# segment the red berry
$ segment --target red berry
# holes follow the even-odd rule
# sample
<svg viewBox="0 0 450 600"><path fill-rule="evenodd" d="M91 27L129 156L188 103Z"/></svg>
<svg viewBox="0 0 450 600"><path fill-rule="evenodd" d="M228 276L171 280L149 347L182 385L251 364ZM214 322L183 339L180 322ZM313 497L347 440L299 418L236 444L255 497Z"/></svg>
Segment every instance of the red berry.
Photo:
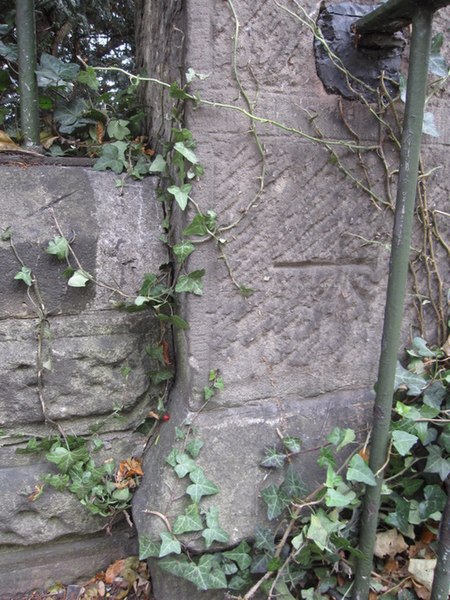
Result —
<svg viewBox="0 0 450 600"><path fill-rule="evenodd" d="M161 420L166 422L170 420L170 415L168 413L164 413L161 419Z"/></svg>

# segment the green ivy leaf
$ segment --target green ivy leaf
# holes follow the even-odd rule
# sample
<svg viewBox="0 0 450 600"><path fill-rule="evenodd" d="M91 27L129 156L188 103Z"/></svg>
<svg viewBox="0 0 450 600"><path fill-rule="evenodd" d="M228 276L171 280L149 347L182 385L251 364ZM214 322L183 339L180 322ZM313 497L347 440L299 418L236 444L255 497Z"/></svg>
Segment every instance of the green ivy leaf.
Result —
<svg viewBox="0 0 450 600"><path fill-rule="evenodd" d="M327 546L330 533L329 529L324 523L324 518L323 513L320 517L313 514L310 518L310 523L305 532L305 537L313 541L321 550L325 550Z"/></svg>
<svg viewBox="0 0 450 600"><path fill-rule="evenodd" d="M112 119L108 124L107 129L108 137L121 141L131 134L130 130L127 126L129 123L129 121L121 119Z"/></svg>
<svg viewBox="0 0 450 600"><path fill-rule="evenodd" d="M168 532L162 532L160 535L161 541L161 545L159 555L159 559L170 554L181 554L181 546L180 542L176 539L172 533Z"/></svg>
<svg viewBox="0 0 450 600"><path fill-rule="evenodd" d="M283 482L280 488L281 493L291 500L298 500L303 497L308 493L307 487L303 481L295 470L292 464L290 464L287 469L285 477Z"/></svg>
<svg viewBox="0 0 450 600"><path fill-rule="evenodd" d="M50 86L55 87L62 87L67 88L69 83L73 81L77 76L81 68L75 63L65 63L55 56L46 53L42 53L39 66L36 72L38 86L45 88Z"/></svg>
<svg viewBox="0 0 450 600"><path fill-rule="evenodd" d="M121 174L125 168L126 170L127 162L125 155L125 151L128 145L124 142L118 141L114 143L104 144L102 147L102 152L100 157L94 165L92 169L99 171L103 171L110 169L117 174Z"/></svg>
<svg viewBox="0 0 450 600"><path fill-rule="evenodd" d="M183 555L179 557L172 557L166 558L158 563L161 569L174 575L185 579L194 584L199 590L218 589L225 589L227 585L225 574L218 566L217 561L214 556L206 554L199 559L198 564Z"/></svg>
<svg viewBox="0 0 450 600"><path fill-rule="evenodd" d="M255 539L254 544L257 549L261 550L265 550L269 552L269 553L273 553L275 549L275 544L274 533L270 529L261 526L257 526L255 530Z"/></svg>
<svg viewBox="0 0 450 600"><path fill-rule="evenodd" d="M61 133L72 133L77 129L83 128L96 123L95 119L90 118L85 115L88 113L88 106L86 102L83 98L76 98L70 103L59 106L54 113L54 118L59 126L58 128Z"/></svg>
<svg viewBox="0 0 450 600"><path fill-rule="evenodd" d="M401 456L406 456L418 440L418 437L409 433L405 431L400 430L392 431L392 441L394 446Z"/></svg>
<svg viewBox="0 0 450 600"><path fill-rule="evenodd" d="M177 458L179 454L179 452L176 448L172 448L171 452L169 454L166 459L166 463L167 463L174 468L176 467L177 463Z"/></svg>
<svg viewBox="0 0 450 600"><path fill-rule="evenodd" d="M191 190L192 190L192 185L187 183L180 186L170 186L167 188L167 192L174 196L177 203L182 211L186 208Z"/></svg>
<svg viewBox="0 0 450 600"><path fill-rule="evenodd" d="M185 477L187 474L198 469L198 468L194 460L187 454L183 452L184 453L178 453L176 457L177 464L174 469L178 477L181 478Z"/></svg>
<svg viewBox="0 0 450 600"><path fill-rule="evenodd" d="M74 287L85 287L86 285L92 278L89 274L83 270L79 269L73 274L67 282L69 286Z"/></svg>
<svg viewBox="0 0 450 600"><path fill-rule="evenodd" d="M301 441L299 438L291 436L285 436L282 440L282 442L284 446L290 454L297 454L300 452L301 448Z"/></svg>
<svg viewBox="0 0 450 600"><path fill-rule="evenodd" d="M209 232L214 231L217 225L217 215L213 211L209 211L205 214L198 214L194 217L192 221L183 231L183 236L202 236L209 235Z"/></svg>
<svg viewBox="0 0 450 600"><path fill-rule="evenodd" d="M192 440L187 444L186 448L186 452L189 453L192 458L195 459L197 458L204 443L201 439L196 438Z"/></svg>
<svg viewBox="0 0 450 600"><path fill-rule="evenodd" d="M432 137L439 137L439 132L437 129L433 113L426 111L423 116L423 121L422 132Z"/></svg>
<svg viewBox="0 0 450 600"><path fill-rule="evenodd" d="M427 473L437 473L440 477L442 481L445 481L450 470L450 461L442 457L442 448L434 444L427 447L428 453L429 454L426 465L424 471Z"/></svg>
<svg viewBox="0 0 450 600"><path fill-rule="evenodd" d="M195 245L190 242L185 240L180 243L173 246L172 251L178 259L181 266L188 256L195 250Z"/></svg>
<svg viewBox="0 0 450 600"><path fill-rule="evenodd" d="M265 455L264 459L260 463L260 465L267 468L279 468L283 466L285 461L287 457L285 453L280 451L275 447L270 447L265 450Z"/></svg>
<svg viewBox="0 0 450 600"><path fill-rule="evenodd" d="M99 82L96 76L95 69L89 66L84 70L82 70L78 73L77 80L80 83L88 86L91 90L97 91L99 87Z"/></svg>
<svg viewBox="0 0 450 600"><path fill-rule="evenodd" d="M63 446L55 445L46 455L47 460L55 464L60 472L66 473L70 470L72 466L78 462L85 462L89 460L89 452L85 447L81 447L74 450L70 450Z"/></svg>
<svg viewBox="0 0 450 600"><path fill-rule="evenodd" d="M376 482L375 477L373 473L362 457L358 453L352 457L349 463L347 473L347 480L360 482L371 486L375 486Z"/></svg>
<svg viewBox="0 0 450 600"><path fill-rule="evenodd" d="M280 515L290 502L289 498L274 484L272 484L266 488L262 490L261 495L263 499L267 506L267 515L269 520L272 520Z"/></svg>
<svg viewBox="0 0 450 600"><path fill-rule="evenodd" d="M331 443L336 446L336 451L340 451L344 447L354 441L356 436L354 430L350 429L343 429L336 426L331 433L327 436L327 440Z"/></svg>
<svg viewBox="0 0 450 600"><path fill-rule="evenodd" d="M426 357L435 357L436 353L428 348L426 341L418 336L413 338L412 343L413 347L412 351L407 352L413 356Z"/></svg>
<svg viewBox="0 0 450 600"><path fill-rule="evenodd" d="M187 532L199 531L203 530L203 524L201 516L200 516L198 504L194 503L186 508L184 514L177 517L174 523L173 528L173 533L176 535L180 535Z"/></svg>
<svg viewBox="0 0 450 600"><path fill-rule="evenodd" d="M14 277L15 280L22 280L29 288L32 284L32 273L30 268L23 265L21 269Z"/></svg>
<svg viewBox="0 0 450 600"><path fill-rule="evenodd" d="M69 250L69 243L65 237L61 236L56 236L51 240L49 242L46 251L49 254L54 255L60 260L66 260L68 256Z"/></svg>
<svg viewBox="0 0 450 600"><path fill-rule="evenodd" d="M227 543L229 541L229 537L225 530L220 527L219 520L219 509L213 505L206 514L206 518L207 528L202 532L202 536L205 540L206 548L209 548L213 542Z"/></svg>
<svg viewBox="0 0 450 600"><path fill-rule="evenodd" d="M148 536L144 534L144 535L139 536L139 559L144 560L150 557L159 557L161 544L158 540L158 542L153 540Z"/></svg>
<svg viewBox="0 0 450 600"><path fill-rule="evenodd" d="M223 552L223 556L232 561L236 563L241 571L243 571L249 567L252 563L251 553L251 549L250 545L246 541L242 541L237 547L232 550Z"/></svg>
<svg viewBox="0 0 450 600"><path fill-rule="evenodd" d="M331 507L336 507L341 508L351 506L356 498L356 493L348 488L349 487L345 485L346 491L342 492L337 489L329 488L325 496L325 502L326 506Z"/></svg>
<svg viewBox="0 0 450 600"><path fill-rule="evenodd" d="M176 142L174 146L174 149L179 153L187 160L191 163L194 164L198 162L197 158L195 154L191 149L186 146L184 142Z"/></svg>
<svg viewBox="0 0 450 600"><path fill-rule="evenodd" d="M196 295L203 295L203 277L205 274L205 269L193 271L187 275L181 275L178 279L175 289L176 293L188 292L192 293Z"/></svg>
<svg viewBox="0 0 450 600"><path fill-rule="evenodd" d="M160 313L154 316L161 321L168 322L175 327L179 329L185 330L189 329L189 324L178 315L168 315Z"/></svg>
<svg viewBox="0 0 450 600"><path fill-rule="evenodd" d="M434 485L427 485L424 489L424 500L419 503L419 514L422 521L426 521L436 513L440 513L444 510L447 500L447 496L441 486L436 484Z"/></svg>
<svg viewBox="0 0 450 600"><path fill-rule="evenodd" d="M172 369L168 368L160 368L159 370L149 372L149 376L153 384L156 385L163 382L168 381L174 377L174 373Z"/></svg>
<svg viewBox="0 0 450 600"><path fill-rule="evenodd" d="M193 502L199 502L202 497L216 494L219 492L219 488L211 481L207 479L202 469L197 468L194 470L190 471L189 476L193 483L187 487L186 492L191 498Z"/></svg>
<svg viewBox="0 0 450 600"><path fill-rule="evenodd" d="M149 173L163 173L166 169L166 165L167 165L166 161L162 155L161 154L157 154L153 160L149 168Z"/></svg>
<svg viewBox="0 0 450 600"><path fill-rule="evenodd" d="M394 390L398 390L401 386L405 386L407 389L407 395L415 396L420 395L423 390L426 386L428 382L424 377L418 375L411 372L406 369L398 362L397 363L395 378Z"/></svg>

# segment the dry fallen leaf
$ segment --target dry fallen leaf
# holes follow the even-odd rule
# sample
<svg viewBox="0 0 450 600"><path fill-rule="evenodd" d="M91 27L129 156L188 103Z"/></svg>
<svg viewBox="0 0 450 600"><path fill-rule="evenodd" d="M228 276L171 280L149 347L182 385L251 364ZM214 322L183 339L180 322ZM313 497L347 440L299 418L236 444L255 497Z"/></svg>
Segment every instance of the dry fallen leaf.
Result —
<svg viewBox="0 0 450 600"><path fill-rule="evenodd" d="M375 556L382 558L386 556L393 557L409 548L402 535L395 529L391 529L377 534L374 551Z"/></svg>
<svg viewBox="0 0 450 600"><path fill-rule="evenodd" d="M121 559L116 561L109 566L105 572L104 581L107 584L113 584L114 580L121 572L124 566L125 560Z"/></svg>
<svg viewBox="0 0 450 600"><path fill-rule="evenodd" d="M120 462L118 470L115 478L117 483L121 482L125 479L129 479L135 476L143 476L142 463L141 459L132 457L132 458Z"/></svg>
<svg viewBox="0 0 450 600"><path fill-rule="evenodd" d="M410 559L408 565L408 569L409 573L413 576L416 581L424 585L427 589L431 590L436 563L436 559Z"/></svg>

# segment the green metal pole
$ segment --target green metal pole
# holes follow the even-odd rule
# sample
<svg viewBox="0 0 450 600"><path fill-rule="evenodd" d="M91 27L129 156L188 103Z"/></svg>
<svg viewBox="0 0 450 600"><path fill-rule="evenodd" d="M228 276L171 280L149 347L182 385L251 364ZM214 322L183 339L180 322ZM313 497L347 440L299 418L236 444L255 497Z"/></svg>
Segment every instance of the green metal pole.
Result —
<svg viewBox="0 0 450 600"><path fill-rule="evenodd" d="M28 147L36 148L40 146L38 91L36 77L36 40L35 23L34 0L16 0L16 24L18 45L19 85L21 126L24 145Z"/></svg>
<svg viewBox="0 0 450 600"><path fill-rule="evenodd" d="M394 32L407 26L412 23L415 12L420 8L434 12L437 10L450 4L450 0L389 0L378 8L359 19L351 28L359 34L386 32Z"/></svg>
<svg viewBox="0 0 450 600"><path fill-rule="evenodd" d="M363 556L357 561L355 579L353 590L353 600L367 600L369 593L374 547L379 515L383 468L386 461L388 448L396 365L399 348L412 230L418 175L419 158L431 41L431 31L433 12L424 1L414 14L412 22L413 26L410 53L405 113L403 127L398 184L388 283L375 404L369 464L376 477L377 485L367 487L364 499L360 527L359 548Z"/></svg>

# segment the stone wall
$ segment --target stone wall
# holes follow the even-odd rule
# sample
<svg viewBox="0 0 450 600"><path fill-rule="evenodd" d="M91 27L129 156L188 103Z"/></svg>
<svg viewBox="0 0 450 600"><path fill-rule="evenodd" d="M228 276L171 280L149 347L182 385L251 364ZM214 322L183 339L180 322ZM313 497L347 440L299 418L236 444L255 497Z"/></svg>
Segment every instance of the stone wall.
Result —
<svg viewBox="0 0 450 600"><path fill-rule="evenodd" d="M237 226L220 234L226 241L223 246L235 281L254 290L248 299L239 293L214 243L201 244L189 260L189 270L206 269L204 296L187 295L180 304L191 329L177 334L177 380L170 399L171 420L156 445L147 455L144 480L134 500L134 517L139 533L157 538L163 523L147 510L163 512L171 519L181 512L184 504L170 500L183 494L184 484L173 480L164 461L175 443L176 426L195 417L195 427L204 443L198 462L221 490L212 500L220 508L221 525L229 532L232 544L252 536L256 523L264 524L264 506L259 493L271 480L259 465L265 448L278 443L278 432L301 437L306 452L293 463L310 486L320 480L313 451L336 425L355 428L363 436L369 428L380 343L393 213L376 204L334 165L325 146L266 123L256 124L266 159L264 189L258 197L262 163L247 117L224 107L187 107L187 124L198 143L197 153L207 172L194 187L193 196L203 211L214 209L223 227L244 216ZM326 93L316 73L312 32L272 1L186 0L186 66L209 77L191 86L204 99L247 107L233 72L234 6L240 25L236 56L237 73L257 113L314 136L318 128L330 141L353 139L341 115L364 142L378 143L379 129L370 125L366 107L357 102L342 102ZM443 211L448 197L448 133L445 128L449 99L445 96L434 102L433 108L441 134L439 138L424 137L424 155L427 166L442 164L429 180L429 200ZM191 585L160 572L156 563L151 565L156 600L189 600L199 595ZM226 387L198 414L203 402L202 391L211 369L220 369ZM418 329L410 290L404 325L404 340ZM385 194L381 164L368 161L375 194ZM306 15L317 16L319 2L303 0ZM449 285L448 258L440 254L443 278ZM174 230L193 217L174 213ZM358 156L345 150L340 156L354 166ZM222 590L201 595L206 599L223 599ZM201 546L193 539L186 543L196 551ZM396 169L395 154L387 158ZM441 217L442 233L449 224Z"/></svg>
<svg viewBox="0 0 450 600"><path fill-rule="evenodd" d="M159 390L150 385L148 373L151 367L145 346L160 338L160 324L144 312L132 315L115 310L110 302L118 297L108 289L89 283L86 288L68 287L62 273L66 266L45 252L48 242L58 235L57 222L67 239L73 239L73 247L83 268L98 279L132 294L136 293L144 273L158 270L159 265L167 261L164 246L159 242L160 205L154 201L154 182L128 183L122 196L114 186L114 176L84 168L0 165L2 188L0 199L1 229L11 228L15 255L8 240L0 242L0 429L0 598L45 587L56 581L69 583L88 578L113 560L136 552L136 539L126 523L119 524L110 538L105 529L109 520L90 514L71 493L56 491L48 486L34 503L28 498L42 482L40 477L54 470L42 456L17 454L32 436L58 435L58 430L44 422L37 377L38 320L32 292L29 296L24 282L13 278L21 267L17 256L31 269L36 278L47 313L47 331L51 333L43 341L43 360L51 359L51 369L44 372L42 393L49 419L58 423L67 435L84 435L96 430L106 446L96 457L99 463L111 457L118 461L142 454L147 437L135 431L145 418ZM127 378L120 371L125 365L131 369ZM111 417L118 406L120 418Z"/></svg>

